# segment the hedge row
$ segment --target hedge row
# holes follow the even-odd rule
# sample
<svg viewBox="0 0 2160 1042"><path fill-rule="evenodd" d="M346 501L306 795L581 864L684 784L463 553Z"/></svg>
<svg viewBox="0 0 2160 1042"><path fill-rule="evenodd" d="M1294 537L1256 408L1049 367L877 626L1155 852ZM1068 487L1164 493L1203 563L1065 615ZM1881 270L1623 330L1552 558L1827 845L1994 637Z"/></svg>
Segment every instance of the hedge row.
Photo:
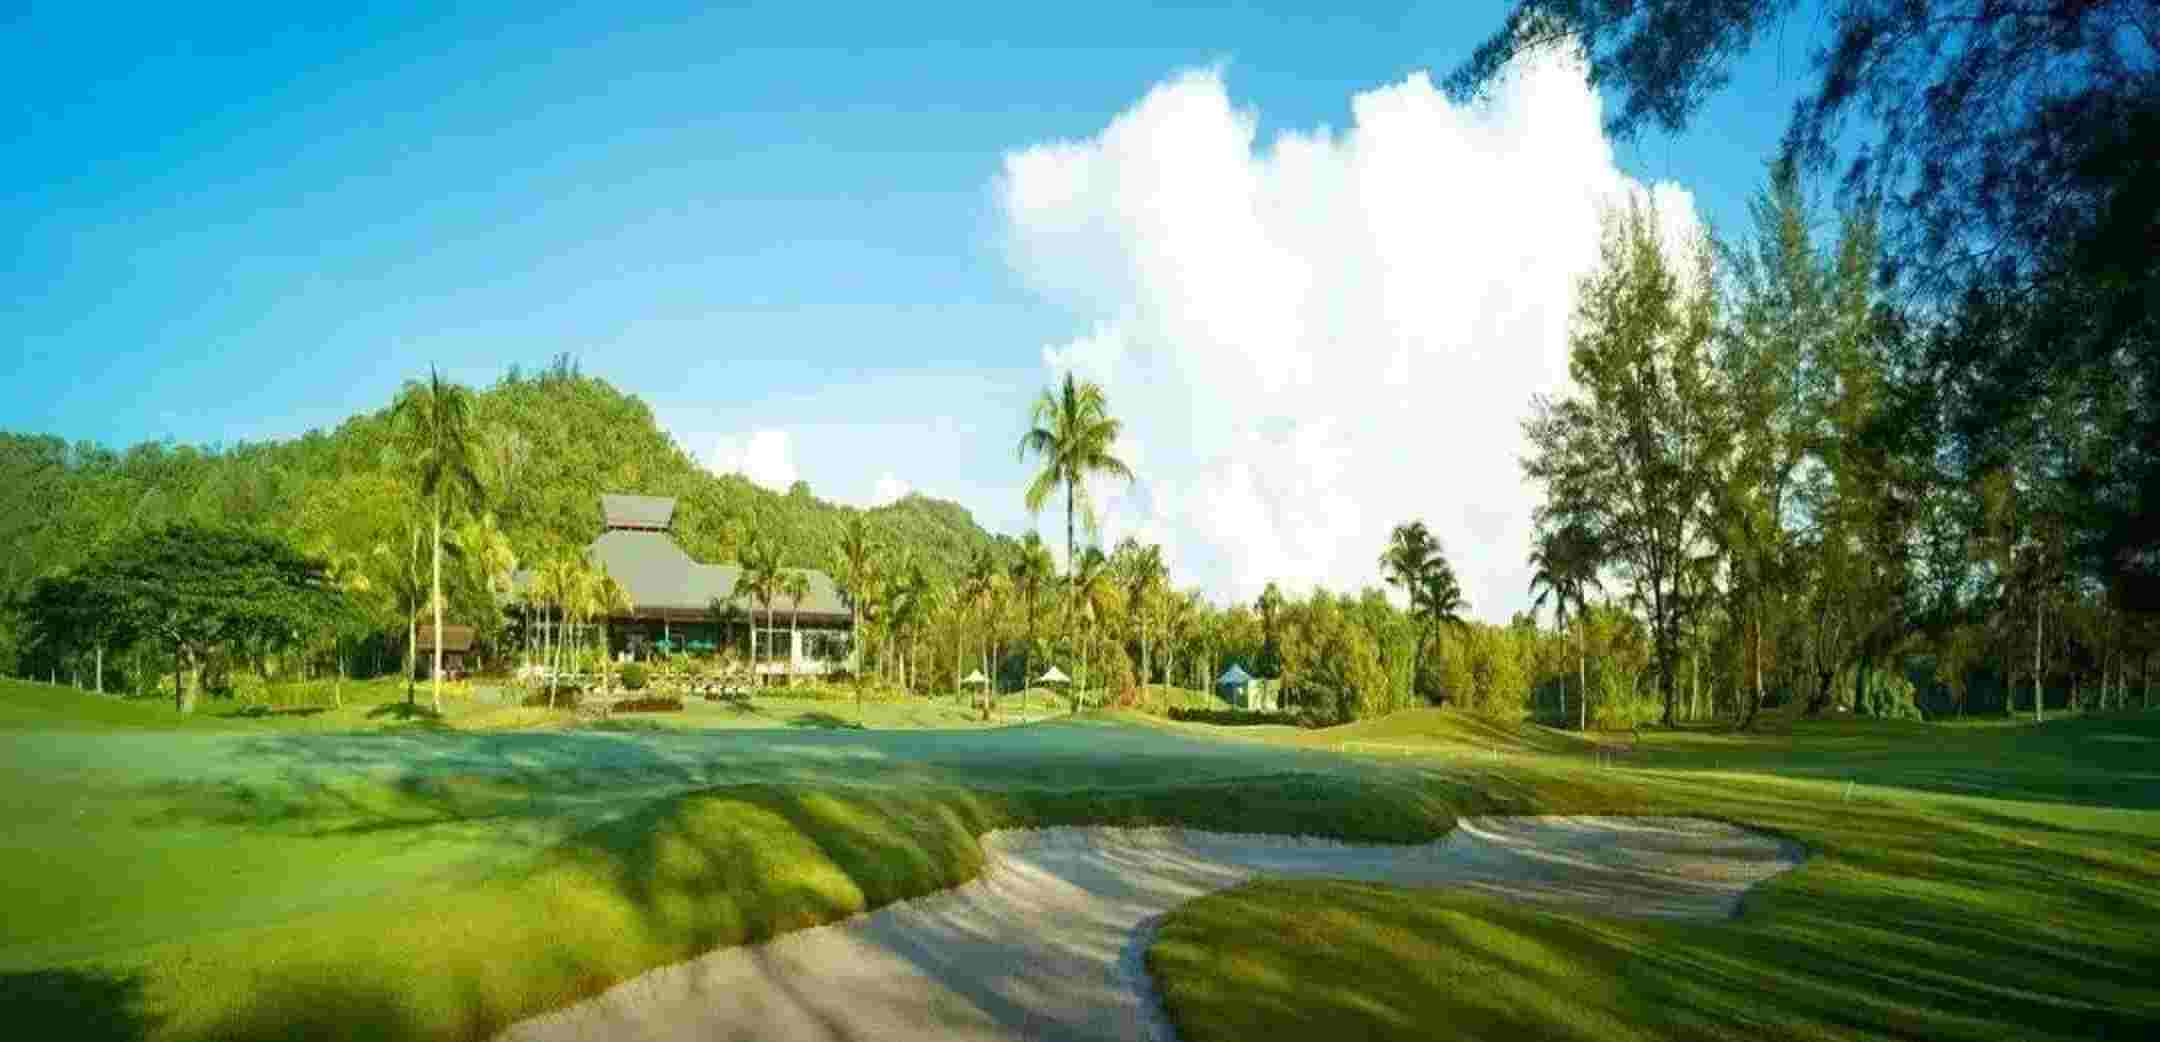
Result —
<svg viewBox="0 0 2160 1042"><path fill-rule="evenodd" d="M1212 709L1172 707L1166 712L1171 720L1230 726L1240 726L1274 724L1298 726L1304 722L1300 716L1294 713L1230 708L1226 709Z"/></svg>

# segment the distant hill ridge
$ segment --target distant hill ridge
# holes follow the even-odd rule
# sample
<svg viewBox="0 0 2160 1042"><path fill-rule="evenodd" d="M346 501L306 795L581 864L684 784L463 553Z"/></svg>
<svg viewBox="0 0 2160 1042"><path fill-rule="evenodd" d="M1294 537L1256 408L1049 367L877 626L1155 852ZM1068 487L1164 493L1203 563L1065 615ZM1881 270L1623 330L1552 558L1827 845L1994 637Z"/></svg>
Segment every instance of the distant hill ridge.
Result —
<svg viewBox="0 0 2160 1042"><path fill-rule="evenodd" d="M670 496L678 501L674 531L686 551L707 562L733 561L745 532L769 533L778 539L790 564L833 571L833 555L847 518L863 513L888 547L908 550L936 574L955 576L978 547L1011 543L984 530L960 504L913 494L883 507L864 509L820 499L801 481L786 494L765 489L738 475L717 475L700 466L657 423L644 401L561 363L534 376L515 370L476 394L492 511L523 562L584 546L601 530L599 499L604 491ZM0 598L16 592L38 575L73 564L101 541L136 526L186 518L273 530L306 549L353 525L348 515L391 509L404 484L391 441L387 405L350 418L332 430L226 448L147 443L119 451L53 437L0 432L0 486L15 491L0 502L0 543L13 551L0 560Z"/></svg>

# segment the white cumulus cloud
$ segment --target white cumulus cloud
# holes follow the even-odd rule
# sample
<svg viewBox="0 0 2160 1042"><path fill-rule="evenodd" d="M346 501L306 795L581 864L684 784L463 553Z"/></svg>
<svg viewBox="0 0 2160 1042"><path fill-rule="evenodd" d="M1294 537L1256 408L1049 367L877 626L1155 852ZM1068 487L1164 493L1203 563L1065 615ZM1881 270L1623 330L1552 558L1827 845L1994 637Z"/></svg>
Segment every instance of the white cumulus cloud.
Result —
<svg viewBox="0 0 2160 1042"><path fill-rule="evenodd" d="M888 472L879 477L874 484L870 505L874 507L888 505L908 495L912 490L911 484Z"/></svg>
<svg viewBox="0 0 2160 1042"><path fill-rule="evenodd" d="M736 473L763 487L784 493L800 476L794 459L789 434L784 430L764 429L744 434L722 436L716 439L704 461L709 469L719 474Z"/></svg>
<svg viewBox="0 0 2160 1042"><path fill-rule="evenodd" d="M1566 334L1575 281L1596 260L1601 211L1638 191L1654 203L1666 228L1694 227L1692 197L1674 185L1644 188L1618 170L1578 56L1553 53L1515 68L1482 103L1453 105L1423 73L1352 97L1349 129L1287 132L1260 143L1254 114L1234 105L1220 69L1190 71L1160 84L1089 140L1038 144L1008 154L996 186L1008 259L1025 284L1079 316L1075 338L1043 350L1046 366L1100 381L1126 427L1125 456L1143 476L1139 490L1105 487L1105 535L1162 539L1176 578L1223 598L1250 599L1272 579L1292 589L1352 589L1378 582L1376 561L1392 524L1423 517L1444 540L1476 615L1498 621L1525 604L1526 553L1536 492L1521 479L1522 425L1532 395L1566 386Z"/></svg>

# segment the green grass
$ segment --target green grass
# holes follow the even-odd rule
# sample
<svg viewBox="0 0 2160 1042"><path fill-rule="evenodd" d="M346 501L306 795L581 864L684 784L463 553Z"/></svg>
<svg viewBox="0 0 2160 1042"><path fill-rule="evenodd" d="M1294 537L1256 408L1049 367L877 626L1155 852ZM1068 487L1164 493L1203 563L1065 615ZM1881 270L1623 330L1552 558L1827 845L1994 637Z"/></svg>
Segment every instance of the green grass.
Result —
<svg viewBox="0 0 2160 1042"><path fill-rule="evenodd" d="M1056 824L1163 824L1399 842L1437 838L1463 813L1684 811L1755 823L1806 839L1819 856L1758 894L1742 923L1686 927L1558 917L1448 897L1320 888L1296 899L1326 910L1350 962L1337 969L1270 946L1271 886L1202 901L1173 918L1231 966L1252 1007L1364 1024L1320 989L1288 990L1272 975L1355 982L1374 1004L1411 1010L1433 1000L1408 968L1429 965L1480 982L1530 944L1564 972L1602 977L1539 1002L1508 1000L1535 1036L1574 1016L1640 1016L1659 1034L1678 988L1705 1019L1757 1005L1821 1035L1878 1034L1884 1018L1910 1015L1906 1036L1959 1037L1964 1025L1993 1025L1994 1037L2043 1036L2085 1010L2107 1031L2153 1016L2151 985L2126 976L2156 910L2152 721L2077 720L2035 728L1875 729L1839 722L1743 739L1702 732L1647 736L1622 769L1598 769L1576 737L1432 711L1323 731L1203 727L1115 711L986 730L941 703L874 705L862 730L849 703L757 697L746 715L713 705L574 728L554 714L450 697L444 719L408 722L381 711L403 697L401 685L347 685L355 706L315 716L179 718L165 703L128 703L0 681L0 855L10 874L9 912L0 919L0 1018L43 1034L92 1039L477 1038L653 966L948 887L977 871L983 829ZM1196 1039L1209 1037L1207 995L1187 989L1177 999ZM1453 915L1439 926L1380 903L1393 898ZM1157 960L1174 979L1177 938L1167 933ZM1379 947L1358 953L1367 920Z"/></svg>
<svg viewBox="0 0 2160 1042"><path fill-rule="evenodd" d="M1524 766L1505 770L1538 789L1543 769L1626 777L1636 810L1706 815L1777 832L1808 845L1810 861L1751 894L1739 919L1711 924L1628 920L1453 893L1340 882L1262 882L1197 900L1171 913L1148 957L1182 1037L1193 1042L1252 1038L1409 1039L1916 1038L1941 1039L2152 1038L2160 1026L2160 821L2152 749L2160 748L2160 718L2145 716L1983 730L1843 722L1803 725L1788 735L1754 738L1685 733L1645 737L1642 770ZM1989 795L1948 794L1946 778Z"/></svg>

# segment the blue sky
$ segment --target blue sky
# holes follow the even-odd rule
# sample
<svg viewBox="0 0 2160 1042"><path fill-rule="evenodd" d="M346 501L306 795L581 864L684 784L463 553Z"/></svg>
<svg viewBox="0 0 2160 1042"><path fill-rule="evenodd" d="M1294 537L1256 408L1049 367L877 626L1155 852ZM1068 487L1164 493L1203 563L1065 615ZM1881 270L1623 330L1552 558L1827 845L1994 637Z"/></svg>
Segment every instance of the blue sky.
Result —
<svg viewBox="0 0 2160 1042"><path fill-rule="evenodd" d="M1428 69L1440 77L1502 20L1504 3L1433 3L1309 14L1260 6L1181 10L1153 4L826 7L794 3L705 11L617 2L531 18L526 5L472 6L451 16L394 12L318 17L296 4L108 11L53 3L3 16L0 127L0 334L11 378L0 384L0 427L122 444L159 437L209 443L288 436L385 403L400 381L434 364L474 384L568 351L590 372L643 396L690 450L723 464L758 431L785 431L786 463L828 498L864 502L880 479L963 501L993 528L1022 524L1012 450L1027 398L1050 377L1044 351L1083 337L1100 315L1033 282L1013 263L999 185L1009 154L1050 141L1085 141L1183 71L1215 69L1236 108L1257 118L1259 149L1279 132L1351 125L1351 97ZM1812 25L1802 14L1776 44L1753 55L1688 136L1621 147L1614 159L1631 178L1679 182L1718 228L1736 228L1804 72Z"/></svg>

